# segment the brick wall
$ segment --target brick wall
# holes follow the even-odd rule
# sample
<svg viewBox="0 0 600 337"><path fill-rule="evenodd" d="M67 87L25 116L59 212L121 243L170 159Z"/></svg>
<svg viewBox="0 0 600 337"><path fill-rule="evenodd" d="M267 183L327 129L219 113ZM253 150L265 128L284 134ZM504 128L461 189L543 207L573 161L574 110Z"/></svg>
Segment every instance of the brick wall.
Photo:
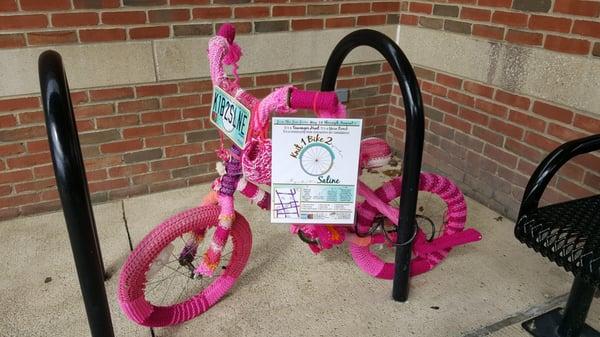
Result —
<svg viewBox="0 0 600 337"><path fill-rule="evenodd" d="M132 40L165 39L194 36L213 35L217 26L224 22L235 22L239 34L260 33L278 31L295 31L391 24L397 23L400 3L396 1L372 1L353 3L347 3L343 1L312 2L308 3L292 1L227 0L49 0L0 0L0 48L15 48L30 46L87 43Z"/></svg>
<svg viewBox="0 0 600 337"><path fill-rule="evenodd" d="M414 1L402 1L402 11L400 23L404 25L412 25L430 29L442 30L497 41L504 41L514 44L534 46L558 52L580 55L591 55L600 57L600 1L564 0L449 0L424 2Z"/></svg>
<svg viewBox="0 0 600 337"><path fill-rule="evenodd" d="M426 109L426 142L423 167L446 174L460 184L466 194L515 219L525 186L533 170L548 153L563 142L588 135L600 133L600 107L592 111L584 111L547 99L521 94L519 89L473 80L461 73L449 73L433 67L416 66L416 71L420 84ZM544 48L554 53L573 54L578 58L595 58L600 56L600 2L569 0L449 0L424 2L402 1L400 24L453 34L464 34L499 45ZM561 169L544 195L544 203L552 203L600 192L600 155L586 155L578 158ZM398 150L403 149L404 125L402 104L399 89L395 86L388 123L388 138ZM512 63L518 68L519 59L515 58ZM418 66L420 60L416 59L412 62ZM516 76L528 76L517 72Z"/></svg>
<svg viewBox="0 0 600 337"><path fill-rule="evenodd" d="M92 89L72 92L72 96L92 199L98 202L207 182L214 178L215 151L220 145L218 134L208 120L212 91L210 79L165 82L132 86ZM0 99L0 219L57 209L59 205L39 96ZM340 85L350 89L351 99L348 104L351 116L364 118L364 135L385 135L391 88L391 73L388 67L378 62L342 67L340 74ZM300 88L317 90L323 71L319 68L287 72L254 74L242 77L241 84L259 97L266 95L273 87L291 83Z"/></svg>
<svg viewBox="0 0 600 337"><path fill-rule="evenodd" d="M215 149L219 146L218 134L207 119L212 90L209 79L192 73L170 74L160 67L156 43L174 42L167 53L175 52L191 38L212 36L223 22L235 23L238 35L253 36L264 35L263 44L272 32L293 34L312 33L316 42L323 31L353 27L396 25L399 19L399 1L373 1L349 3L345 1L314 1L310 2L241 0L0 0L0 70L4 57L18 65L21 56L28 57L28 50L42 51L34 47L66 48L70 45L81 45L82 49L69 49L66 54L75 55L72 61L86 58L86 52L97 53L97 46L108 49L144 42L145 53L153 53L155 69L143 68L154 80L141 82L135 68L131 68L131 76L121 76L118 81L129 81L125 84L101 86L80 86L82 75L73 72L74 62L65 64L72 89L72 96L93 202L100 202L206 182L214 178ZM38 90L35 86L10 85L11 78L7 78L9 86L0 82L0 220L18 216L58 209L59 203L49 153ZM362 61L344 67L340 75L340 85L350 89L351 99L348 104L352 116L365 116L365 134L385 136L391 87L391 71L380 62ZM289 67L285 70L262 73L263 68L247 69L246 63L241 71L257 72L243 75L242 84L258 96L264 96L275 86L292 83L302 88L316 89L320 82L322 67ZM203 55L206 45L203 41L191 59L204 58L198 67L209 68ZM95 75L106 83L113 83L105 71L97 70ZM183 63L190 61L178 53L171 58ZM91 75L98 65L88 61ZM252 59L256 55L248 55L244 58ZM123 60L108 60L117 64ZM290 48L283 45L272 48Z"/></svg>

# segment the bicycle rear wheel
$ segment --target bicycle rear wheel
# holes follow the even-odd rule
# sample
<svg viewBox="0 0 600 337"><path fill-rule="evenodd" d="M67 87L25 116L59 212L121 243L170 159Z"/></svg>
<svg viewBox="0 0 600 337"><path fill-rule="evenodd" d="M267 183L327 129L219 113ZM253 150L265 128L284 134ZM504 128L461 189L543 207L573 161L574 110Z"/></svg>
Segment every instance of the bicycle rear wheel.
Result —
<svg viewBox="0 0 600 337"><path fill-rule="evenodd" d="M201 245L188 254L189 260L181 257L187 242L185 234L193 235L204 230L209 234L209 230L217 224L220 208L216 206L202 206L185 211L170 218L153 229L138 245L128 258L121 270L119 282L118 298L121 308L128 318L141 325L155 327L174 325L191 319L203 313L215 304L233 285L243 270L249 258L252 242L249 224L243 216L236 213L236 218L231 229L231 239L224 248L219 272L212 277L197 277L192 273L210 240L210 234L206 236Z"/></svg>
<svg viewBox="0 0 600 337"><path fill-rule="evenodd" d="M434 244L436 239L462 231L466 222L467 208L464 196L458 187L447 178L436 174L423 172L420 176L419 192L428 192L429 195L424 199L430 201L435 197L440 205L437 206L427 205L425 209L419 209L417 213L421 213L417 222L418 226L415 240L419 240L423 245ZM394 274L393 249L376 250L377 247L383 247L393 248L393 244L389 243L388 240L395 242L396 238L395 231L390 231L386 240L386 233L380 232L375 233L362 243L351 243L349 247L352 256L356 264L366 273L377 278L392 279ZM424 254L416 250L413 245L413 256L410 267L410 275L415 276L432 269L447 257L452 248L437 250ZM383 202L390 203L399 197L402 185L402 178L398 177L385 183L374 192ZM365 201L358 205L357 215L359 228L370 228L379 214L377 209ZM439 214L431 214L427 216L423 213L432 208ZM440 211L440 206L445 207L445 211ZM422 204L422 197L418 204Z"/></svg>

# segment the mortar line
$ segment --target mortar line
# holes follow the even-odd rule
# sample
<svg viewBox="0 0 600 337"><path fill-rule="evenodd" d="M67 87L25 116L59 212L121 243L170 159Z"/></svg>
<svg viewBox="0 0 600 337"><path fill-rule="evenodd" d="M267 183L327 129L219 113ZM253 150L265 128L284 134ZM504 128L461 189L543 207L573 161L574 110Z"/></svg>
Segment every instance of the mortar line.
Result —
<svg viewBox="0 0 600 337"><path fill-rule="evenodd" d="M475 331L464 334L462 337L480 337L487 336L506 327L519 323L540 315L566 303L568 293L566 293L555 297L544 303L539 305L535 305L523 311L518 312L502 320L484 327L476 329Z"/></svg>

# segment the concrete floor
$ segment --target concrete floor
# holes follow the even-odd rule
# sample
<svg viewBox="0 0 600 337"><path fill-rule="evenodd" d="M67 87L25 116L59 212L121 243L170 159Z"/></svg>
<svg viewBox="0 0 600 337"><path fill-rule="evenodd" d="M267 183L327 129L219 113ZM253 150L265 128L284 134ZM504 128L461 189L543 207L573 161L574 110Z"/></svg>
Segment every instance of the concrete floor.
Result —
<svg viewBox="0 0 600 337"><path fill-rule="evenodd" d="M432 271L412 279L410 300L402 305L390 299L391 282L371 278L356 267L344 245L316 256L283 225L269 223L267 214L240 198L237 207L248 219L253 229L253 252L244 272L230 293L212 309L198 318L175 327L154 330L156 336L458 336L526 336L518 324L538 312L562 304L569 289L571 276L517 242L512 233L514 224L473 200L468 200L469 211L468 226L477 228L484 236L483 241L454 249L447 260ZM0 336L88 336L89 332L62 213L58 212L11 220L0 224ZM200 185L95 206L94 209L106 266L113 276L106 284L116 336L150 336L151 332L128 321L121 313L116 303L117 272L129 252L127 227L134 246L155 225L170 215L198 204L209 185ZM596 299L588 319L590 325L600 329L600 305ZM386 178L384 174L374 173L367 178L371 184Z"/></svg>

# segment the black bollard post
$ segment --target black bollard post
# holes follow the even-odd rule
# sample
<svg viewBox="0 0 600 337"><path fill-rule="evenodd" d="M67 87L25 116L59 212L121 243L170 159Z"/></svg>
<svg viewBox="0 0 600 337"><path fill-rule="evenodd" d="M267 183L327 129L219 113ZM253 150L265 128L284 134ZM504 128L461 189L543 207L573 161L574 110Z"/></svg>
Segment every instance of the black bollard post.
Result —
<svg viewBox="0 0 600 337"><path fill-rule="evenodd" d="M114 333L104 283L104 268L88 188L80 145L66 77L60 55L54 51L46 51L40 55L38 63L42 102L55 175L68 232L92 337L114 337Z"/></svg>
<svg viewBox="0 0 600 337"><path fill-rule="evenodd" d="M397 230L397 239L392 297L398 301L406 301L408 296L410 264L412 248L412 242L416 228L415 217L424 139L424 117L422 100L417 80L412 67L409 61L396 43L384 34L373 30L363 29L349 34L340 41L331 53L324 72L321 88L324 91L333 91L339 70L345 57L355 48L359 46L368 46L373 48L383 55L391 67L398 81L402 93L406 118L406 129L401 197L400 202L400 212Z"/></svg>

